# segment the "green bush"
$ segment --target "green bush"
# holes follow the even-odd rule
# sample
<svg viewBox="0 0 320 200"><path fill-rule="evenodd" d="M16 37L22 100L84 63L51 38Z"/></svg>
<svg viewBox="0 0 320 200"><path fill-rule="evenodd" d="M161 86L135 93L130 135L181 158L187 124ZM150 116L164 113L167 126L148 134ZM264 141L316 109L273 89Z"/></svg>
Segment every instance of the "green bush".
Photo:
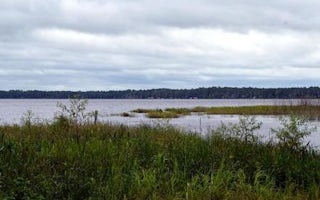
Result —
<svg viewBox="0 0 320 200"><path fill-rule="evenodd" d="M297 138L292 141L287 139L276 142L261 142L255 135L261 123L250 117L241 118L239 124L229 125L225 124L214 131L212 135L205 137L178 130L168 126L151 126L143 125L134 127L97 123L79 123L76 130L68 119L63 117L53 123L33 124L27 129L28 124L16 125L0 125L0 199L319 199L320 171L320 154L302 142L309 132L299 126L306 125L295 118L288 121L276 132L289 134L290 138Z"/></svg>
<svg viewBox="0 0 320 200"><path fill-rule="evenodd" d="M286 148L292 151L294 151L307 150L309 147L309 143L305 143L306 141L305 142L306 137L310 136L313 131L315 131L315 127L311 128L308 124L306 118L300 117L296 115L289 115L291 116L287 119L288 118L282 118L281 121L282 127L277 129L272 129L272 131L275 135L278 142L283 148Z"/></svg>

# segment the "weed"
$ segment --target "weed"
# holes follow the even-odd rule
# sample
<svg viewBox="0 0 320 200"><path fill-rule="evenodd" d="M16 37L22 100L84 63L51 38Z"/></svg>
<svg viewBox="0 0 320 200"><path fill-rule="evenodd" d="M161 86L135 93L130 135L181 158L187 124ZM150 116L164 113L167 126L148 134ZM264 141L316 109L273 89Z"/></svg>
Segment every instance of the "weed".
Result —
<svg viewBox="0 0 320 200"><path fill-rule="evenodd" d="M241 118L238 124L229 125L225 124L215 130L213 134L206 138L170 127L144 125L132 127L99 123L77 123L77 129L72 128L75 121L69 119L67 115L52 123L11 125L0 125L0 199L7 199L315 199L319 198L320 172L320 157L319 153L305 144L304 139L310 133L307 125L299 118L293 117L283 123L283 127L275 131L279 139L275 142L260 142L259 138L255 138L255 131L262 125L252 117Z"/></svg>

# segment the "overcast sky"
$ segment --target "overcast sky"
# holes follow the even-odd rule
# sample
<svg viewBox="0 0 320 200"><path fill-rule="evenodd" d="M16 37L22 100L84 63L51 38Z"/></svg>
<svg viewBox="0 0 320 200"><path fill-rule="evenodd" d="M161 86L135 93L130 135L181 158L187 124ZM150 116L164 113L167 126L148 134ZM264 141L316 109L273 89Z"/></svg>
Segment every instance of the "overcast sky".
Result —
<svg viewBox="0 0 320 200"><path fill-rule="evenodd" d="M190 88L215 86L288 87L320 86L320 0L270 0L266 1L256 0L111 0L0 0L0 90L18 89L59 90L112 90L162 88Z"/></svg>

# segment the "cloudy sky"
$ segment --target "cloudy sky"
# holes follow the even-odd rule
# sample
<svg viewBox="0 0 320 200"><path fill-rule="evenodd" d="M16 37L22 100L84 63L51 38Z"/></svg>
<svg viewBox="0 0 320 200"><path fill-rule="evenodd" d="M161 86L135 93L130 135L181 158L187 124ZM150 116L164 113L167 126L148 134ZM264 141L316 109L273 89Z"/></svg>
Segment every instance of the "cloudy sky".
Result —
<svg viewBox="0 0 320 200"><path fill-rule="evenodd" d="M320 86L320 0L271 0L267 1L253 0L95 0L0 0L0 90L18 89L59 90L108 90L166 88L190 88L216 86L288 87L297 86Z"/></svg>

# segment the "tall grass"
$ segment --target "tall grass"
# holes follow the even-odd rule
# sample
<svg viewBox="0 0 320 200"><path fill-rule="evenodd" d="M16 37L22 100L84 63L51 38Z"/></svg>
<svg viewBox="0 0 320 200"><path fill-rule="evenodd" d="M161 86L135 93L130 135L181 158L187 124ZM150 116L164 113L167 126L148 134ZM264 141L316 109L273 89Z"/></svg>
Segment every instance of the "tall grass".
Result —
<svg viewBox="0 0 320 200"><path fill-rule="evenodd" d="M175 118L180 116L189 115L192 113L202 113L210 115L218 114L239 115L289 115L293 114L302 116L306 116L310 119L320 119L320 105L315 105L304 104L302 105L270 105L248 106L241 106L231 107L233 106L225 107L206 107L184 108L168 108L164 111L160 109L136 109L131 112L146 113L146 117L159 118Z"/></svg>
<svg viewBox="0 0 320 200"><path fill-rule="evenodd" d="M316 150L301 143L296 146L284 145L286 140L279 142L261 142L259 138L249 139L259 127L259 123L251 119L244 119L242 123L231 126L223 126L215 130L205 138L165 126L158 126L154 127L143 125L135 127L129 127L121 125L83 123L77 127L71 122L60 116L52 123L26 123L20 126L14 125L0 125L0 199L315 199L319 199L320 169L320 155ZM295 135L299 141L305 137L284 126L278 133L289 131L289 136ZM287 124L297 122L298 118L292 118Z"/></svg>

